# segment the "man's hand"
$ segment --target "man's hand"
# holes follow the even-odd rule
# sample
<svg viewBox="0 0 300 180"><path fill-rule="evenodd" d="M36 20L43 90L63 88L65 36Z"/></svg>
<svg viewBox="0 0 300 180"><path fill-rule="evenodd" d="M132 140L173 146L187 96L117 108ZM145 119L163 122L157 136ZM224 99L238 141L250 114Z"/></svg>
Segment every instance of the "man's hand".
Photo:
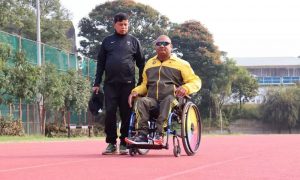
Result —
<svg viewBox="0 0 300 180"><path fill-rule="evenodd" d="M128 102L130 109L132 106L133 99L137 97L138 95L138 93L136 92L131 92L131 93L128 98Z"/></svg>
<svg viewBox="0 0 300 180"><path fill-rule="evenodd" d="M176 96L179 97L185 97L187 94L187 90L180 86L180 87L177 88L175 92Z"/></svg>
<svg viewBox="0 0 300 180"><path fill-rule="evenodd" d="M95 86L92 88L93 92L95 92L97 95L100 91L101 93L100 87L99 86Z"/></svg>

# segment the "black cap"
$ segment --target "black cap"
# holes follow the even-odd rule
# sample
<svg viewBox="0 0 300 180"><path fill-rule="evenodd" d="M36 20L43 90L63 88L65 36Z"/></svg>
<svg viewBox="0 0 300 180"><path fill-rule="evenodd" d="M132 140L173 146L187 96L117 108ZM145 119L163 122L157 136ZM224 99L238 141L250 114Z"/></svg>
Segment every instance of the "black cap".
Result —
<svg viewBox="0 0 300 180"><path fill-rule="evenodd" d="M101 110L103 109L104 95L102 92L99 92L97 95L94 91L89 101L88 106L89 109L92 114L96 116L99 114L99 110L101 109Z"/></svg>

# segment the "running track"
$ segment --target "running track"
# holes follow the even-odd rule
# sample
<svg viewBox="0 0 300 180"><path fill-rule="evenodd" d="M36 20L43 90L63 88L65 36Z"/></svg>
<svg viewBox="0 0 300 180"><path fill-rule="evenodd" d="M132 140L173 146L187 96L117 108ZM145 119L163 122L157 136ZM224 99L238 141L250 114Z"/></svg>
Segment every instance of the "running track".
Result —
<svg viewBox="0 0 300 180"><path fill-rule="evenodd" d="M100 179L116 179L120 180L133 179L140 179L144 180L153 179L177 179L234 180L281 180L300 179L300 135L237 135L233 136L203 136L202 139L200 150L195 156L186 156L182 146L182 156L178 158L173 157L172 148L165 150L151 150L148 154L143 156L139 155L132 157L128 155L115 155L107 156L101 155L101 151L105 148L106 144L103 140L72 141L66 142L46 142L16 143L0 143L0 180L52 180L61 179L65 180Z"/></svg>

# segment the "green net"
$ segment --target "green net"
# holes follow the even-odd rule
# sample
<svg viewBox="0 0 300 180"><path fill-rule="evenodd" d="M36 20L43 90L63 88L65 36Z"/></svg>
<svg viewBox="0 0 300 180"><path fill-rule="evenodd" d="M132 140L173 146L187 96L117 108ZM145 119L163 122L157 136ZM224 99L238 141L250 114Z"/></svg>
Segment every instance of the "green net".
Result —
<svg viewBox="0 0 300 180"><path fill-rule="evenodd" d="M69 68L76 69L77 69L77 58L75 54L69 54L69 64L68 62Z"/></svg>
<svg viewBox="0 0 300 180"><path fill-rule="evenodd" d="M90 78L90 81L93 82L94 82L96 69L96 62L94 60L90 59L89 64L89 68L90 70L88 74Z"/></svg>
<svg viewBox="0 0 300 180"><path fill-rule="evenodd" d="M45 44L41 44L41 60L42 64L49 63L54 64L58 70L66 72L69 69L81 70L83 76L90 80L91 84L93 83L96 69L96 62L92 59L86 57L78 59L77 54L67 52ZM2 31L0 31L0 43L8 44L11 47L13 56L18 51L24 51L26 58L26 60L35 65L37 65L38 60L37 55L37 42L23 38L17 35L13 35ZM37 110L34 105L30 105L30 109L26 104L22 104L22 110L21 115L19 111L16 103L14 103L15 108L11 108L7 105L0 105L0 116L6 116L11 115L17 119L21 116L23 123L26 123L26 131L32 131L35 129L39 129L39 123L32 119L36 119L33 115ZM71 124L84 124L88 122L86 112L79 114L72 112L71 115ZM49 114L49 121L51 121ZM11 59L14 57L12 56Z"/></svg>
<svg viewBox="0 0 300 180"><path fill-rule="evenodd" d="M15 52L18 52L20 47L19 43L21 38L18 36L14 36L4 32L0 31L0 42L6 44L7 44L11 47L12 53L13 55L17 53ZM13 62L12 61L13 56L11 56L8 60L8 62L10 64L9 62Z"/></svg>
<svg viewBox="0 0 300 180"><path fill-rule="evenodd" d="M70 124L82 125L86 125L89 124L86 116L86 113L84 112L78 114L77 112L71 112Z"/></svg>
<svg viewBox="0 0 300 180"><path fill-rule="evenodd" d="M5 43L10 45L12 49L12 53L15 54L19 49L19 42L21 38L17 36L14 36L4 32L0 31L0 42Z"/></svg>
<svg viewBox="0 0 300 180"><path fill-rule="evenodd" d="M10 112L10 110L8 106L3 104L0 104L0 116L8 116Z"/></svg>
<svg viewBox="0 0 300 180"><path fill-rule="evenodd" d="M21 48L24 53L25 53L26 59L26 60L35 65L37 65L37 43L33 41L25 39L22 39L21 42Z"/></svg>
<svg viewBox="0 0 300 180"><path fill-rule="evenodd" d="M68 69L68 55L64 52L60 50L47 45L45 45L43 46L44 58L44 62L46 63L50 63L55 65L58 70L65 71Z"/></svg>
<svg viewBox="0 0 300 180"><path fill-rule="evenodd" d="M58 70L62 71L66 71L69 69L80 69L80 66L78 65L79 59L77 59L77 54L71 53L65 51L45 44L41 44L41 50L42 64L46 63L50 63L55 65ZM35 41L29 40L16 35L12 35L5 32L0 31L0 42L10 45L12 50L12 54L14 54L21 49L25 54L27 61L33 64L37 65L38 60L37 59L37 42ZM83 57L84 70L82 70L82 75L90 78L88 79L93 79L95 74L96 62L92 59L87 58Z"/></svg>

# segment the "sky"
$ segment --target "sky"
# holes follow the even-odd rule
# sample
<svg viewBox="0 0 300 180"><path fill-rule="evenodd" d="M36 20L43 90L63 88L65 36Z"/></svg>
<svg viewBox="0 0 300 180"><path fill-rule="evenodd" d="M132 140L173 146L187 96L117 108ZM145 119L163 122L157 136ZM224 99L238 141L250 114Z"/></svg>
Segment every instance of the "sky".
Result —
<svg viewBox="0 0 300 180"><path fill-rule="evenodd" d="M196 20L201 22L208 30L212 34L214 38L215 45L219 47L219 50L227 52L229 57L296 57L300 56L300 0L134 0L150 6L163 15L167 16L172 22L179 23L189 20ZM70 11L75 28L78 26L78 22L84 17L88 17L88 13L98 5L105 3L108 0L60 0L63 6ZM78 34L78 28L75 33Z"/></svg>

